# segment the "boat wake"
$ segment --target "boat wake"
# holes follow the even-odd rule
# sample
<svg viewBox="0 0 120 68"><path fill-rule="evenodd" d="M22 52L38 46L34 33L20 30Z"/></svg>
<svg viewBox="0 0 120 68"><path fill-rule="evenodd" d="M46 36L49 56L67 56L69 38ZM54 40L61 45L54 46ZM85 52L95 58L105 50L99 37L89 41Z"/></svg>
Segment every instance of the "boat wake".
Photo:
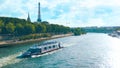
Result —
<svg viewBox="0 0 120 68"><path fill-rule="evenodd" d="M1 60L0 64L0 68L2 67L10 64L14 64L19 62L23 59L16 59L16 55L17 56L21 53L16 53L18 54L11 55L6 57L0 58L0 62Z"/></svg>
<svg viewBox="0 0 120 68"><path fill-rule="evenodd" d="M73 46L77 44L77 42L70 42L66 43L63 43L62 46L64 47L68 47Z"/></svg>

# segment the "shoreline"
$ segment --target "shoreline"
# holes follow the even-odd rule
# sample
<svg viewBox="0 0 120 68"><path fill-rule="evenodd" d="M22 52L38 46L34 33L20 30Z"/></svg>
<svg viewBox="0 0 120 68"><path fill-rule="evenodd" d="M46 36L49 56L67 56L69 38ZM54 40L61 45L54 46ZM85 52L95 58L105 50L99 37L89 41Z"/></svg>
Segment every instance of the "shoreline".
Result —
<svg viewBox="0 0 120 68"><path fill-rule="evenodd" d="M20 41L8 40L10 41L4 41L0 42L0 47L2 47L10 45L22 44L32 42L36 42L46 40L52 39L65 37L74 35L72 33L70 34L64 34L58 35L54 35L50 37L41 38L35 39L26 40Z"/></svg>

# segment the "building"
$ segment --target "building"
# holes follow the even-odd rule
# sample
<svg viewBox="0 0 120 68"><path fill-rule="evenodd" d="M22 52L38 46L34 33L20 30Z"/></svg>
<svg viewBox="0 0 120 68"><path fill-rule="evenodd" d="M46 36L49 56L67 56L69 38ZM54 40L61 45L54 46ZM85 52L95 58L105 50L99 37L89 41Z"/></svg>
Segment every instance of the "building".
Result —
<svg viewBox="0 0 120 68"><path fill-rule="evenodd" d="M28 12L28 16L27 21L30 22L31 22L31 20Z"/></svg>

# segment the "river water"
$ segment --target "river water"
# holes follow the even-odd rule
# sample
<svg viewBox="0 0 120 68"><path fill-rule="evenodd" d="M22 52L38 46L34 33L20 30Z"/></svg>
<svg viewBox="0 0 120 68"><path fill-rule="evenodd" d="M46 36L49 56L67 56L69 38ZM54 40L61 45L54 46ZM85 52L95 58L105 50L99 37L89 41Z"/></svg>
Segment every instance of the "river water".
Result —
<svg viewBox="0 0 120 68"><path fill-rule="evenodd" d="M120 68L120 39L108 36L107 34L97 33L88 33L88 34L80 36L72 36L63 38L53 39L54 40L62 42L62 46L66 47L61 50L56 51L55 53L39 57L33 58L20 59L16 59L16 57L20 55L21 53L25 51L31 46L36 43L33 43L25 44L14 46L12 46L0 48L0 68Z"/></svg>

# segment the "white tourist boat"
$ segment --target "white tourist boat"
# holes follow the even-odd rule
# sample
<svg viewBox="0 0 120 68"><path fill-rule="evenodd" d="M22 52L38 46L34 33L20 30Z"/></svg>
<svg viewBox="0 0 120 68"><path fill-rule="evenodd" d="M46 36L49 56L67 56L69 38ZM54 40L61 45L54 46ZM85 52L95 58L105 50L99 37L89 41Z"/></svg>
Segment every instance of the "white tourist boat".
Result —
<svg viewBox="0 0 120 68"><path fill-rule="evenodd" d="M27 51L17 58L25 58L32 57L36 57L44 55L49 54L59 49L64 48L62 47L61 46L60 42L52 41L54 42L45 42L40 44L36 44L28 49Z"/></svg>

